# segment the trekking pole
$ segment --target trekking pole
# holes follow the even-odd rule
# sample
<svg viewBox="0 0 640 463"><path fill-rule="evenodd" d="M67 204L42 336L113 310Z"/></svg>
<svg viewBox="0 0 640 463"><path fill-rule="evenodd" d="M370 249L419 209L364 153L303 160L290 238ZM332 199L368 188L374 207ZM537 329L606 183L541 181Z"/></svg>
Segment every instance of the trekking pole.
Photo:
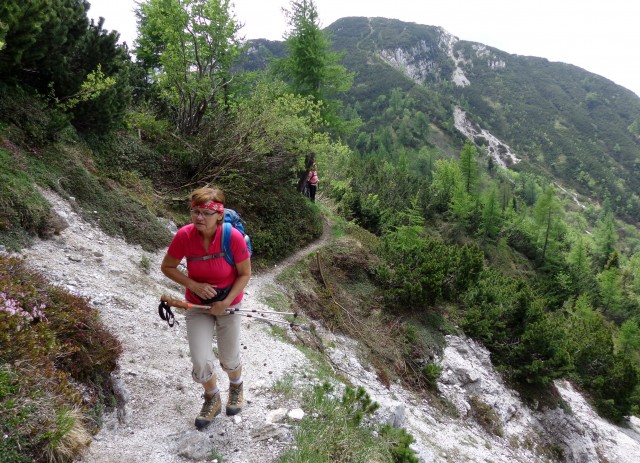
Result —
<svg viewBox="0 0 640 463"><path fill-rule="evenodd" d="M297 323L289 322L285 320L279 320L279 319L263 317L250 314L242 313L238 311L230 311L229 314L230 315L236 314L234 315L242 316L255 319L256 320L264 321L272 323L278 323L287 325L291 327L300 327L301 325Z"/></svg>
<svg viewBox="0 0 640 463"><path fill-rule="evenodd" d="M195 304L185 301L178 299L172 298L163 294L160 299L162 303L163 301L170 306L183 309L210 309L212 305L201 305Z"/></svg>
<svg viewBox="0 0 640 463"><path fill-rule="evenodd" d="M297 319L298 313L299 312L282 312L270 310L245 309L238 309L228 308L230 309L226 309L230 312L249 312L261 314L289 315L292 316Z"/></svg>
<svg viewBox="0 0 640 463"><path fill-rule="evenodd" d="M172 298L163 294L160 301L165 302L170 306L184 309L190 309L194 308L199 309L210 309L212 305L201 305L190 303L190 302ZM281 312L270 310L244 309L230 308L225 310L229 312L249 312L261 314L293 315L297 319L298 313L296 312Z"/></svg>
<svg viewBox="0 0 640 463"><path fill-rule="evenodd" d="M163 294L161 297L161 301L159 309L161 311L160 316L165 320L166 313L168 307L174 307L188 310L189 309L210 309L212 305L200 305L167 296ZM245 312L255 312L260 314L265 313L270 313L282 315L288 315L289 313L270 311L261 311L253 309L227 309L227 311L230 315L235 314L258 320L286 324L292 327L301 327L300 324L291 322L254 315ZM172 322L174 318L169 308L169 312ZM290 313L296 317L297 317L297 313ZM171 322L170 326L174 326Z"/></svg>

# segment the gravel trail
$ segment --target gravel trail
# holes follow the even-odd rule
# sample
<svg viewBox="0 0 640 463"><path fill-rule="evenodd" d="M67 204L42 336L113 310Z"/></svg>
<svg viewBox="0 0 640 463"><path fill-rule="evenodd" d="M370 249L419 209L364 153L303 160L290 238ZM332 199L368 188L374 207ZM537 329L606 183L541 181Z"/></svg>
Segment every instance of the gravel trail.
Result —
<svg viewBox="0 0 640 463"><path fill-rule="evenodd" d="M57 213L68 222L70 226L50 240L39 240L23 253L31 264L43 272L52 282L91 299L91 304L98 308L104 322L123 344L124 352L120 360L120 370L113 375L119 394L119 407L104 416L104 424L82 461L89 463L141 462L152 463L173 463L188 461L213 461L217 453L226 462L270 462L292 441L289 425L273 421L270 411L287 405L278 403L271 387L278 379L299 378L303 383L308 360L295 348L269 334L270 328L264 323L243 316L242 340L243 374L245 389L245 406L241 414L235 417L219 416L202 432L196 430L193 423L202 403L200 386L192 381L185 322L182 314L175 314L179 323L172 328L159 318L157 308L162 293L182 298L182 289L163 275L159 269L164 252L148 253L117 238L110 237L83 220L64 199L50 192L43 192ZM323 244L323 238L268 272L252 275L244 299L244 309L268 310L260 296L275 289L274 278L280 270ZM216 365L224 405L228 390L228 378Z"/></svg>

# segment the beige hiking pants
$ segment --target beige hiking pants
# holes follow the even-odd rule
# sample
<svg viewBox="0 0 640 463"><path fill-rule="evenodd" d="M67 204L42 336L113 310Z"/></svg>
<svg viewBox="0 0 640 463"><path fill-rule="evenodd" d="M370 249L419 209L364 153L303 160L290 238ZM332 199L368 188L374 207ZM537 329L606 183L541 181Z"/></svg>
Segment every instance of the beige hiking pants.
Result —
<svg viewBox="0 0 640 463"><path fill-rule="evenodd" d="M237 371L241 367L240 350L240 337L241 315L232 314L217 316L211 315L197 309L189 309L186 313L187 333L193 366L192 375L195 382L204 383L210 380L214 375L214 355L212 347L214 336L217 340L218 356L222 369L227 372ZM240 308L242 303L231 306L231 308Z"/></svg>

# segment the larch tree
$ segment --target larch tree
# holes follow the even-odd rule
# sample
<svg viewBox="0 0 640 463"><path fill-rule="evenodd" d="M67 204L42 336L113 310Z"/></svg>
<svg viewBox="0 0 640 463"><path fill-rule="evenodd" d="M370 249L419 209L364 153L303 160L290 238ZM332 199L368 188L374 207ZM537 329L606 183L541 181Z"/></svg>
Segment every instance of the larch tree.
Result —
<svg viewBox="0 0 640 463"><path fill-rule="evenodd" d="M479 169L477 161L478 152L474 144L467 140L460 154L460 169L463 177L465 193L469 194L473 194L478 183Z"/></svg>
<svg viewBox="0 0 640 463"><path fill-rule="evenodd" d="M344 123L337 113L340 103L335 96L348 90L352 86L353 76L339 62L342 58L342 54L331 51L331 41L321 29L316 4L313 0L291 0L289 10L284 10L291 30L285 34L285 44L289 55L276 63L275 68L291 86L293 91L298 94L311 97L318 102L322 102L323 108L323 117L330 128L340 133L344 127Z"/></svg>
<svg viewBox="0 0 640 463"><path fill-rule="evenodd" d="M619 239L614 217L612 211L607 211L602 219L597 224L594 234L594 238L596 245L596 256L599 264L602 268L607 263L615 249L615 247Z"/></svg>
<svg viewBox="0 0 640 463"><path fill-rule="evenodd" d="M538 227L541 247L540 261L543 265L548 257L549 251L552 246L556 241L562 224L562 207L555 194L553 186L549 185L536 203L534 209L534 219Z"/></svg>
<svg viewBox="0 0 640 463"><path fill-rule="evenodd" d="M435 161L435 167L432 184L436 203L438 208L442 211L447 209L457 189L461 188L463 182L459 164L454 161L440 159Z"/></svg>
<svg viewBox="0 0 640 463"><path fill-rule="evenodd" d="M495 188L492 188L484 197L483 202L481 226L482 240L484 243L488 238L495 239L500 231L502 218L500 211L500 206L498 198L498 194Z"/></svg>
<svg viewBox="0 0 640 463"><path fill-rule="evenodd" d="M587 239L583 236L579 236L572 245L566 257L566 259L573 277L575 287L580 294L584 293L590 289L590 282L592 278L592 265L591 258L589 254L589 248Z"/></svg>

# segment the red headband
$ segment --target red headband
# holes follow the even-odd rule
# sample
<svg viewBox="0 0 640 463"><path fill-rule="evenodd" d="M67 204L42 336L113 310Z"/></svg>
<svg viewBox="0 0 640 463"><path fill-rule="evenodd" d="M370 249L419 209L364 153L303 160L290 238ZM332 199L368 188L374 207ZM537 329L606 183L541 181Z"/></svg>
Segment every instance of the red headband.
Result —
<svg viewBox="0 0 640 463"><path fill-rule="evenodd" d="M222 214L224 213L224 204L210 201L209 202L202 204L200 204L192 203L192 207L197 207L203 209L208 209L219 213Z"/></svg>

